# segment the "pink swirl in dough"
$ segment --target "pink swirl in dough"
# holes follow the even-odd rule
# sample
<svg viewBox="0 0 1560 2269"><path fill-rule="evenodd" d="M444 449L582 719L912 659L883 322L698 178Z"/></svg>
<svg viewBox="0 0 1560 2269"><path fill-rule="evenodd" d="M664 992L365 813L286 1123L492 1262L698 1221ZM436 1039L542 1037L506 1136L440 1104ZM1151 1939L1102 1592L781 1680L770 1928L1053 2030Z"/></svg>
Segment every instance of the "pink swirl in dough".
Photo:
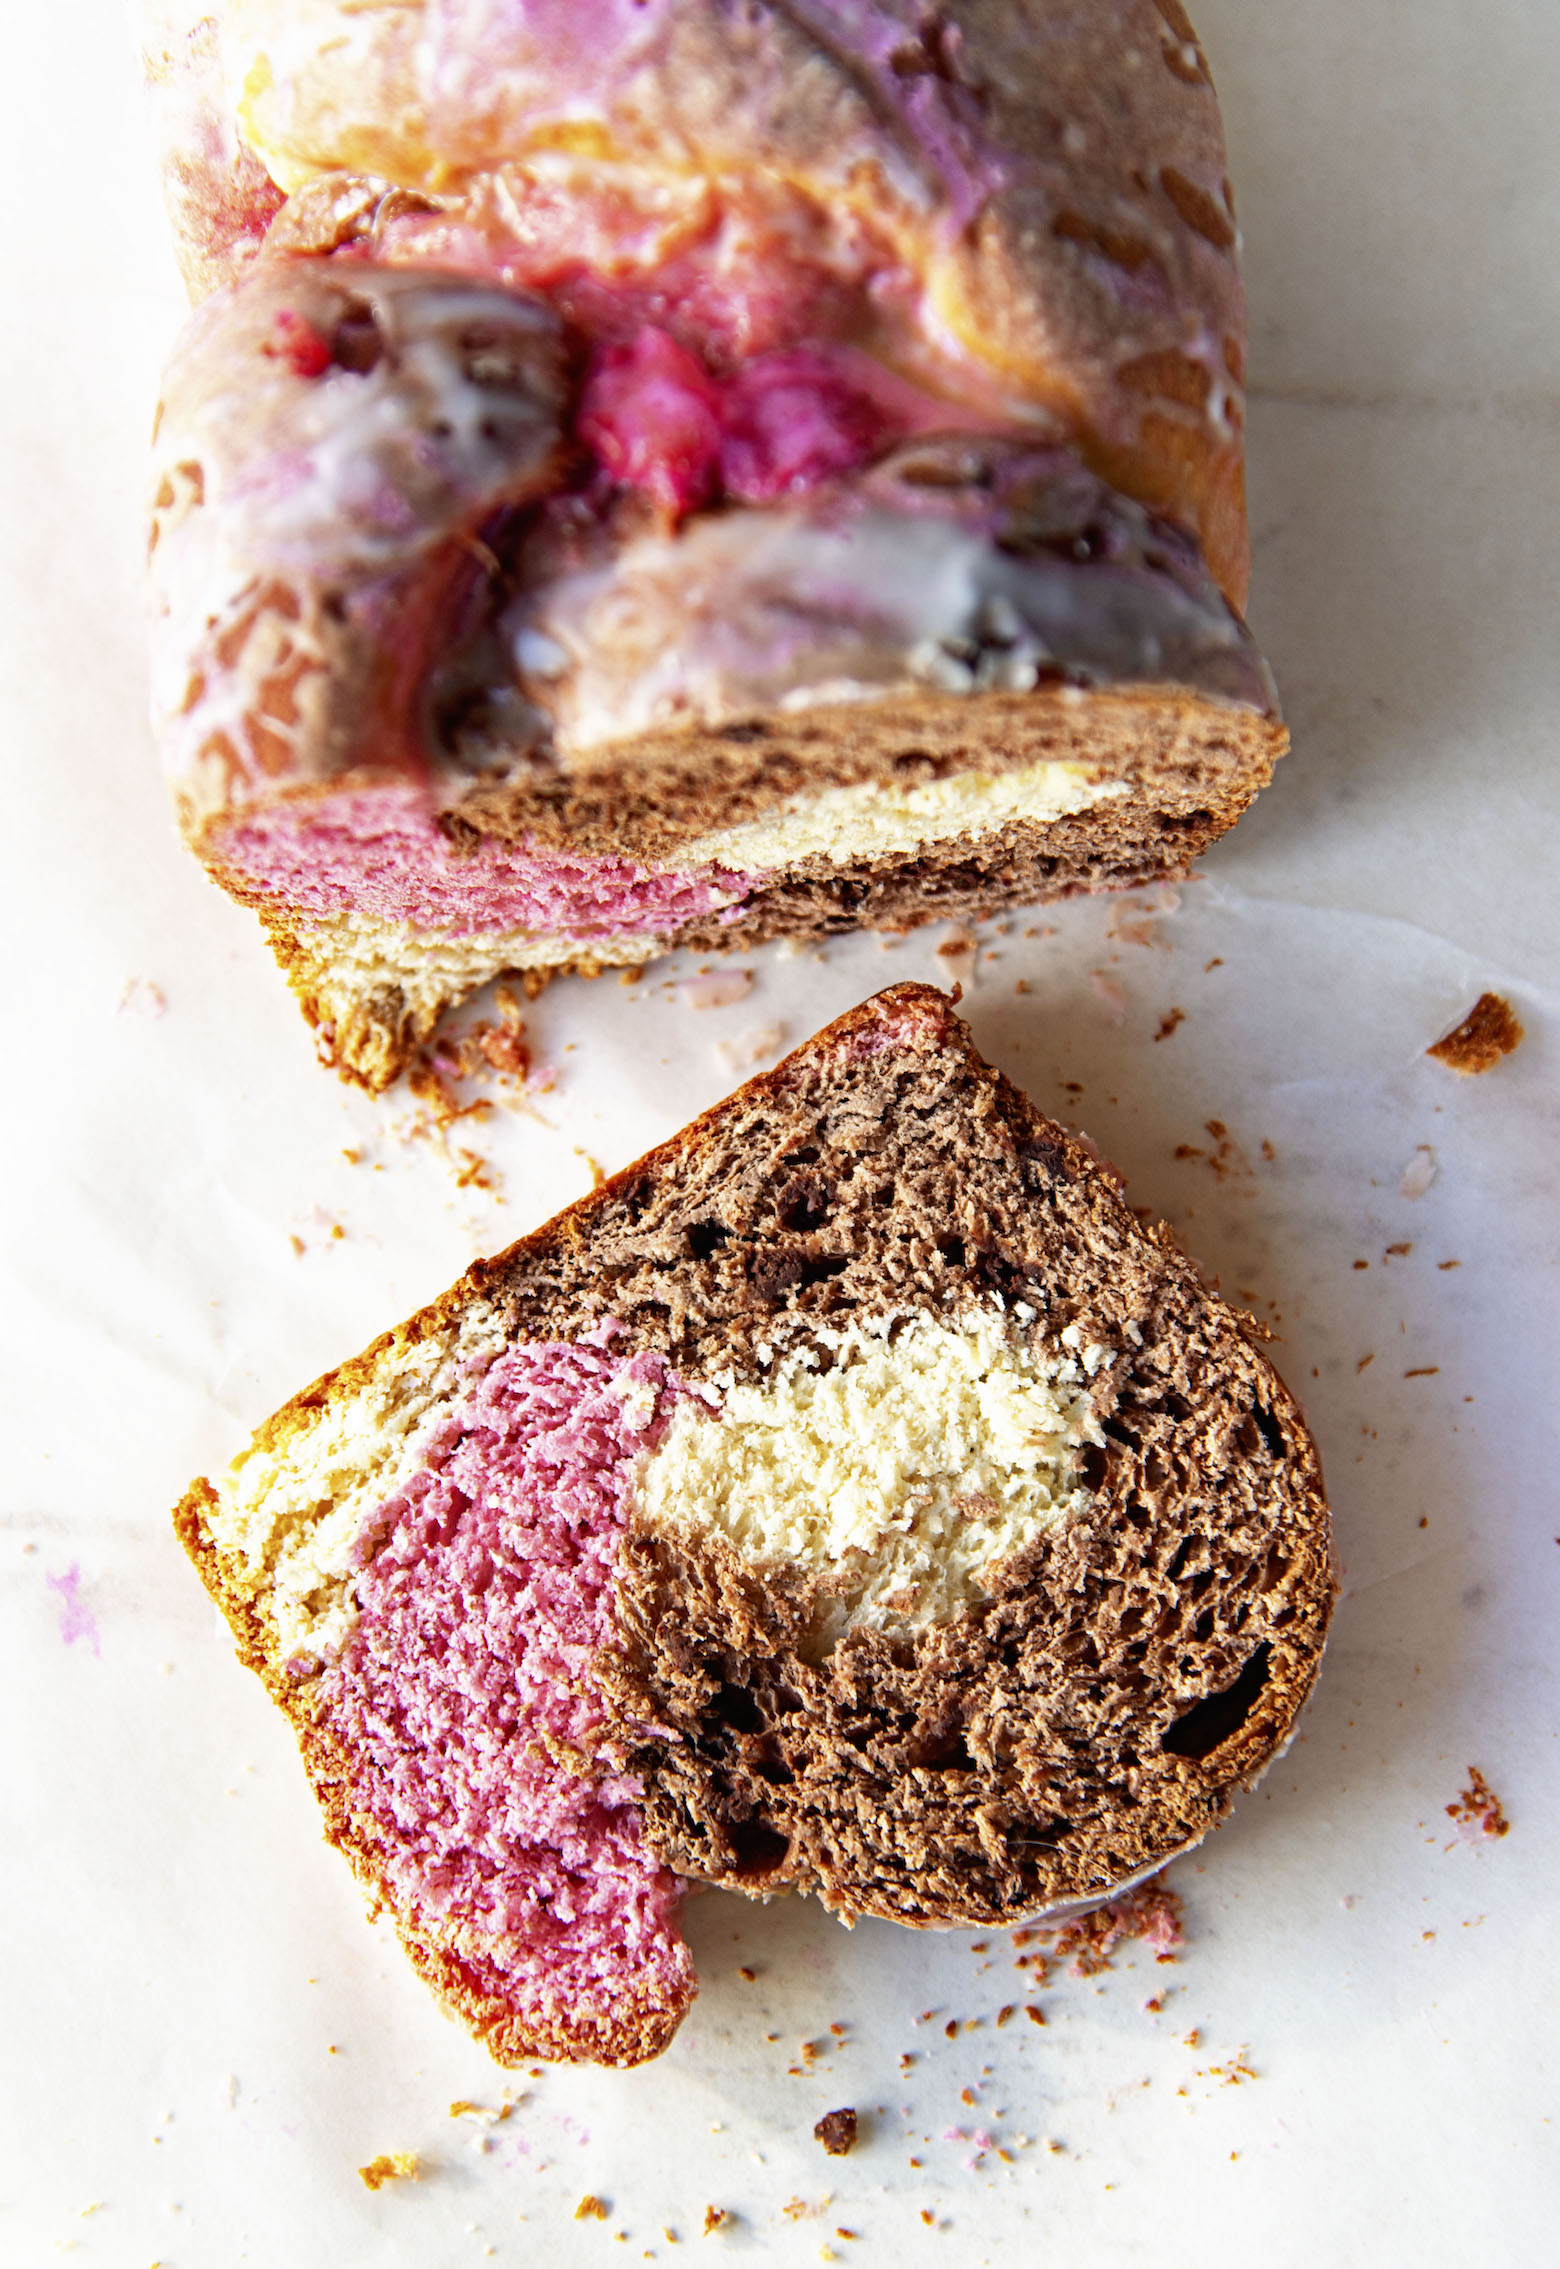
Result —
<svg viewBox="0 0 1560 2269"><path fill-rule="evenodd" d="M588 1752L602 1715L589 1680L593 1657L614 1632L614 1569L638 1456L658 1442L677 1388L660 1357L612 1355L610 1321L582 1342L518 1346L497 1359L436 1437L418 1474L370 1515L359 1540L358 1623L319 1681L329 1720L354 1760L353 1804L374 1829L381 1861L414 1919L434 1918L475 1984L511 2007L577 2032L581 2015L610 2024L628 1993L661 2008L688 1998L693 1969L677 1928L678 1883L642 1844L636 1780L618 1770L587 1778L564 1761Z"/></svg>
<svg viewBox="0 0 1560 2269"><path fill-rule="evenodd" d="M692 873L641 867L628 860L485 841L471 853L457 853L434 822L421 789L409 784L351 791L310 802L288 802L248 810L221 830L217 855L250 886L311 917L324 918L354 910L458 937L521 931L580 938L667 931L730 904L764 883L768 876L711 867Z"/></svg>

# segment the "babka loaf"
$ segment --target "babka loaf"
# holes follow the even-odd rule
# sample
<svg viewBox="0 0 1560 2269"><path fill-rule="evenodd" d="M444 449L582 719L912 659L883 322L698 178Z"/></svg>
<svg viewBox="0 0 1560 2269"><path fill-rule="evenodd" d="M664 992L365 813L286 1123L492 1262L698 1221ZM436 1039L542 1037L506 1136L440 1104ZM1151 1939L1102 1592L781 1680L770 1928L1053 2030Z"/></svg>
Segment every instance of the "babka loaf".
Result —
<svg viewBox="0 0 1560 2269"><path fill-rule="evenodd" d="M1242 811L1285 745L1270 677L1242 622L1248 552L1242 481L1243 302L1219 114L1204 59L1177 0L397 0L235 0L201 11L162 0L148 48L179 250L198 309L171 356L154 444L154 712L186 835L217 880L258 913L331 1062L371 1087L393 1079L443 1009L498 972L639 963L677 943L708 949L925 920L1177 873Z"/></svg>
<svg viewBox="0 0 1560 2269"><path fill-rule="evenodd" d="M1199 1841L1287 1742L1319 1662L1335 1589L1322 1476L1302 1417L1241 1318L1205 1288L1166 1230L1139 1227L1110 1174L983 1062L941 993L909 984L881 994L281 1409L217 1485L198 1482L176 1513L178 1531L252 1666L292 1721L332 1839L387 1907L418 1970L506 2064L534 2055L633 2063L665 2047L695 1991L676 1917L687 1878L752 1894L810 1890L837 1913L922 1925L1000 1925L1101 1901Z"/></svg>

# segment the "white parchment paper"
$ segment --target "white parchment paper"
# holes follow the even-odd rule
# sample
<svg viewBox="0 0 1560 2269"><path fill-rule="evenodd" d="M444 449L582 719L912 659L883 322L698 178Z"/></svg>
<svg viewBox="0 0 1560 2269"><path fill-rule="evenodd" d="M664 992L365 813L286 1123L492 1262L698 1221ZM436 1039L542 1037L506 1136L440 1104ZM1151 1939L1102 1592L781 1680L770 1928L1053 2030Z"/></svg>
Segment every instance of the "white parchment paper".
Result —
<svg viewBox="0 0 1560 2269"><path fill-rule="evenodd" d="M1554 2259L1559 1501L1556 1490L1557 593L1560 17L1534 0L1386 0L1197 10L1227 109L1253 302L1255 619L1285 691L1297 747L1262 803L1187 886L1015 916L950 954L946 933L752 957L742 998L700 1007L695 963L551 990L526 1013L539 1079L519 1104L430 1140L405 1097L372 1104L325 1077L256 932L175 846L142 722L139 489L157 364L179 313L118 7L88 0L10 26L1 96L10 169L0 508L0 712L6 761L5 1482L0 1507L0 1667L7 1734L0 1835L0 2258L194 2268L674 2259L676 2242L782 2261L1373 2264ZM978 1042L1047 1109L1084 1128L1213 1273L1267 1322L1324 1450L1347 1585L1326 1673L1298 1743L1226 1830L1175 1870L1188 1944L1173 1967L1138 1948L1103 1977L1034 1984L1006 1938L841 1929L812 1907L703 1896L688 1909L704 1994L667 2059L639 2074L500 2075L425 1996L326 1848L286 1730L245 1673L169 1533L166 1508L285 1395L508 1241L882 983L959 977ZM1423 1052L1488 987L1512 1001L1528 1039L1488 1077L1459 1080ZM1447 1815L1475 1764L1500 1795L1511 1833L1468 1841ZM863 2122L851 2157L825 2159L811 2126L842 2103ZM370 2194L356 2169L405 2150L423 2171Z"/></svg>

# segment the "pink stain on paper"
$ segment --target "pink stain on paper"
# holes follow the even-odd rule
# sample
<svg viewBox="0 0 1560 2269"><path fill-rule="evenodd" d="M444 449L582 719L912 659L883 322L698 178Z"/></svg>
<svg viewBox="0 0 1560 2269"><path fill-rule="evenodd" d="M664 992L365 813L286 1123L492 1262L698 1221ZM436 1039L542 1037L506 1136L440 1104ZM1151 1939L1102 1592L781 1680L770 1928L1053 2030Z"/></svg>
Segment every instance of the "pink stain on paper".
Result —
<svg viewBox="0 0 1560 2269"><path fill-rule="evenodd" d="M60 1637L67 1647L82 1641L89 1645L93 1656L100 1658L101 1652L99 1634L95 1619L80 1597L81 1576L78 1564L73 1563L62 1575L49 1574L46 1578L47 1587L56 1594L60 1602Z"/></svg>

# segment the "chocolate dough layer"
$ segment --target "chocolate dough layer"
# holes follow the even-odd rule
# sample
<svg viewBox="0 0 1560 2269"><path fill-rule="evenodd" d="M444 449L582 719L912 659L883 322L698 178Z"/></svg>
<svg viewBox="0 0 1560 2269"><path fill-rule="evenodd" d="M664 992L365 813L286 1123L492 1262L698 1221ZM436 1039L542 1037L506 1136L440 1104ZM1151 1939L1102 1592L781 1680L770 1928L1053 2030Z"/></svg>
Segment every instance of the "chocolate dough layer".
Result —
<svg viewBox="0 0 1560 2269"><path fill-rule="evenodd" d="M1082 1453L1092 1507L1009 1562L982 1608L955 1623L899 1635L850 1631L823 1660L813 1660L814 1587L791 1570L757 1571L720 1539L629 1532L618 1565L619 1649L601 1674L630 1766L642 1779L649 1842L677 1870L757 1893L810 1888L837 1910L921 1923L993 1923L1102 1893L1201 1837L1285 1744L1318 1664L1335 1591L1320 1468L1299 1411L1234 1312L1204 1288L1167 1233L1139 1228L1109 1175L982 1060L940 994L910 985L885 993L513 1254L489 1278L524 1338L577 1337L607 1314L689 1379L759 1375L758 1344L784 1348L874 1316L916 1309L946 1317L994 1296L1033 1308L1051 1345L1069 1325L1109 1353L1094 1388L1109 1447Z"/></svg>

